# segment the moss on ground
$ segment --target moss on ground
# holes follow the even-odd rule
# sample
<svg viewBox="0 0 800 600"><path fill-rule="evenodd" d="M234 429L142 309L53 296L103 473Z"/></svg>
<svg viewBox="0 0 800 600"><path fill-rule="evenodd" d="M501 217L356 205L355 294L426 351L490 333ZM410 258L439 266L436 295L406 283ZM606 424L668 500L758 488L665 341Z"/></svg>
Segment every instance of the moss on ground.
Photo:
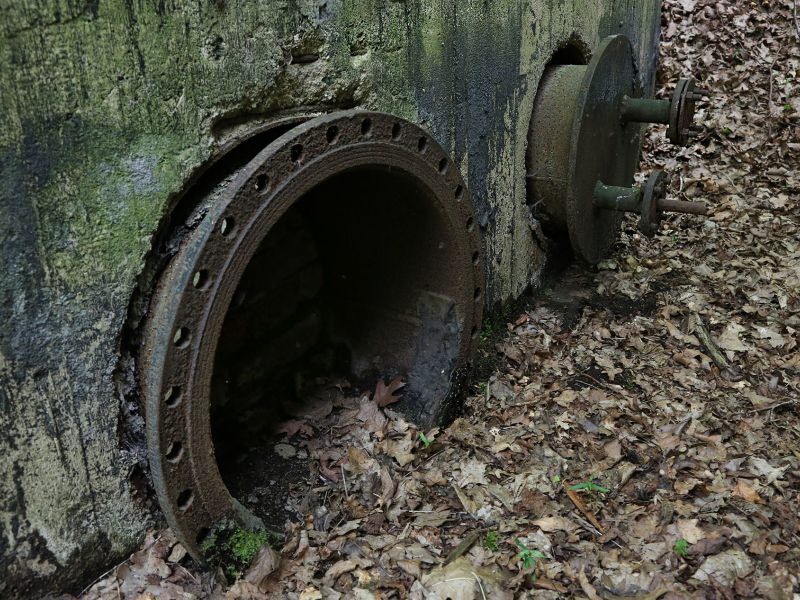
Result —
<svg viewBox="0 0 800 600"><path fill-rule="evenodd" d="M261 549L268 545L276 549L282 538L276 533L266 530L252 530L244 529L228 520L219 524L207 537L201 546L206 563L213 569L221 569L229 579L234 580L245 571Z"/></svg>

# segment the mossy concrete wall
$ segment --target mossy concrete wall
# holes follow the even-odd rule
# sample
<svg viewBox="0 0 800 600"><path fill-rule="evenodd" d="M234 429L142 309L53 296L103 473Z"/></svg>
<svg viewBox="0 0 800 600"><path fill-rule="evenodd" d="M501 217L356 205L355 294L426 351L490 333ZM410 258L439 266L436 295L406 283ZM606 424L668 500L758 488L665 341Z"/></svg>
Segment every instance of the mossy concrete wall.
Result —
<svg viewBox="0 0 800 600"><path fill-rule="evenodd" d="M0 597L19 594L20 581L39 587L75 586L131 549L158 514L148 491L142 444L126 430L139 418L127 366L120 364L120 342L128 307L152 239L171 201L234 124L299 111L326 111L357 106L391 112L422 124L449 150L469 182L487 247L490 299L505 301L536 282L544 261L525 203L525 139L539 76L554 51L570 38L590 50L606 35L622 32L634 41L645 86L652 81L660 9L655 0L2 0L0 30L0 431Z"/></svg>

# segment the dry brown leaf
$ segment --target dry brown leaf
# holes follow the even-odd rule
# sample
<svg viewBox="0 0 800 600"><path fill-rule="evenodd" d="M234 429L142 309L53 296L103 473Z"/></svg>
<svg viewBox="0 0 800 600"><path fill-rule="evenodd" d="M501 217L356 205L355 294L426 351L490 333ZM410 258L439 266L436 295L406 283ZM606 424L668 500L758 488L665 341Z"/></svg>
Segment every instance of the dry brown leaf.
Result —
<svg viewBox="0 0 800 600"><path fill-rule="evenodd" d="M473 458L471 458L461 462L458 466L459 474L457 482L459 486L464 487L471 484L477 484L484 485L488 484L485 473L487 464Z"/></svg>
<svg viewBox="0 0 800 600"><path fill-rule="evenodd" d="M752 562L745 552L739 549L731 549L712 556L707 557L705 560L695 572L693 577L699 581L703 582L707 582L713 579L721 584L725 586L731 586L734 582L736 578L744 577L751 573L753 567Z"/></svg>
<svg viewBox="0 0 800 600"><path fill-rule="evenodd" d="M299 433L309 437L313 435L314 431L313 427L303 420L292 419L282 423L277 430L278 433L285 433L289 439L291 438Z"/></svg>
<svg viewBox="0 0 800 600"><path fill-rule="evenodd" d="M763 499L754 488L749 485L745 479L739 479L736 484L733 491L733 495L740 497L749 502L763 504L764 500Z"/></svg>
<svg viewBox="0 0 800 600"><path fill-rule="evenodd" d="M397 461L398 465L403 467L414 461L415 457L413 453L415 445L410 436L407 436L398 440L390 439L386 439L383 444L386 453Z"/></svg>
<svg viewBox="0 0 800 600"><path fill-rule="evenodd" d="M395 393L405 386L405 384L401 379L396 378L386 385L382 379L378 380L373 396L373 400L378 407L384 407L402 400L399 396L394 396Z"/></svg>
<svg viewBox="0 0 800 600"><path fill-rule="evenodd" d="M555 516L551 516L535 520L531 524L538 527L546 532L561 531L566 531L568 532L573 531L579 527L576 524L565 517Z"/></svg>
<svg viewBox="0 0 800 600"><path fill-rule="evenodd" d="M622 448L621 443L617 440L613 440L605 444L603 448L606 455L610 460L615 461L619 461L622 456Z"/></svg>
<svg viewBox="0 0 800 600"><path fill-rule="evenodd" d="M263 546L251 563L243 577L244 581L254 584L257 588L263 591L268 581L275 573L280 565L281 556L269 546Z"/></svg>
<svg viewBox="0 0 800 600"><path fill-rule="evenodd" d="M675 525L679 538L682 538L691 544L695 544L705 538L705 532L698 525L698 519L679 519Z"/></svg>
<svg viewBox="0 0 800 600"><path fill-rule="evenodd" d="M339 451L335 450L328 450L321 453L319 457L319 469L321 474L326 478L334 482L338 482L340 478L339 465L341 458Z"/></svg>

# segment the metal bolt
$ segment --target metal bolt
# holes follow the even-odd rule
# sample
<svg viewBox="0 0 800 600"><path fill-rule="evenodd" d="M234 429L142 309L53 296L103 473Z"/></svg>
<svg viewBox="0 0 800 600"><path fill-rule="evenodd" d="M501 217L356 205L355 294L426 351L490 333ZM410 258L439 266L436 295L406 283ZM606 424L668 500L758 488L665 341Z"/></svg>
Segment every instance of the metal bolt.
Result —
<svg viewBox="0 0 800 600"><path fill-rule="evenodd" d="M656 204L657 209L662 212L674 212L688 214L703 215L707 215L707 206L698 202L693 202L678 200L672 200L664 198L658 198Z"/></svg>
<svg viewBox="0 0 800 600"><path fill-rule="evenodd" d="M675 212L688 214L703 215L707 214L706 206L700 203L666 199L668 176L662 171L656 170L650 176L644 187L635 186L629 187L610 186L598 181L595 187L593 202L594 206L602 209L636 213L640 215L639 230L647 236L655 235L663 212Z"/></svg>

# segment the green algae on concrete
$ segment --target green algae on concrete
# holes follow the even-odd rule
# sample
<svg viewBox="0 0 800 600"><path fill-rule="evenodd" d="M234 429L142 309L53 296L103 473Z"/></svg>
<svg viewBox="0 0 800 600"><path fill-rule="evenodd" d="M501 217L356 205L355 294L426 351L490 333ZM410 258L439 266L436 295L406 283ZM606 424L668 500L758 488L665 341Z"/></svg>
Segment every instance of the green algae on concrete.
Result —
<svg viewBox="0 0 800 600"><path fill-rule="evenodd" d="M171 135L158 136L147 134L132 139L123 145L118 145L119 137L115 138L115 147L85 155L81 146L66 156L68 164L58 168L58 175L44 187L37 205L39 216L38 237L43 248L44 260L51 277L72 290L84 289L109 278L109 274L130 284L141 270L142 263L150 245L150 239L162 216L164 204L153 202L154 197L167 198L180 190L192 166L206 158L204 149L191 146L191 142ZM127 303L127 296L117 297L115 288L108 291L115 302Z"/></svg>

